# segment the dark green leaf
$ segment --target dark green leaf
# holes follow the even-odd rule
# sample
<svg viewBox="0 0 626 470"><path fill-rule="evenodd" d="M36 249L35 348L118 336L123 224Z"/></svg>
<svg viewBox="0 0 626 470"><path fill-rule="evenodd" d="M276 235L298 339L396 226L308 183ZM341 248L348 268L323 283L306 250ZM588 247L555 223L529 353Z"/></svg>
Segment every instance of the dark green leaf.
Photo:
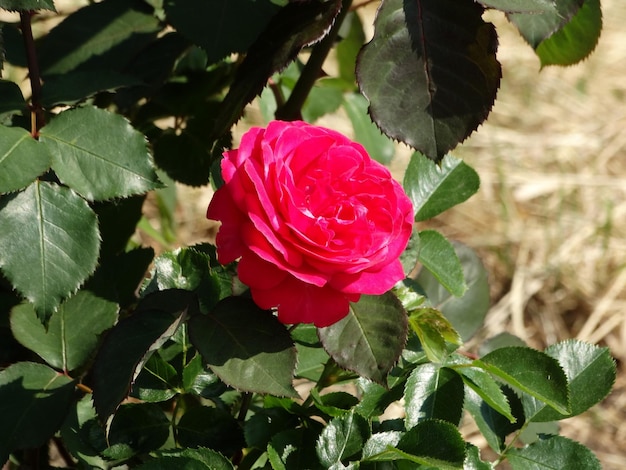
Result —
<svg viewBox="0 0 626 470"><path fill-rule="evenodd" d="M385 164L389 164L393 157L395 152L395 145L392 140L382 133L372 121L367 112L368 102L361 94L353 93L344 95L344 101L343 106L353 127L355 140L363 145L371 157L378 162Z"/></svg>
<svg viewBox="0 0 626 470"><path fill-rule="evenodd" d="M267 449L268 458L274 470L286 470L297 469L320 470L328 468L320 464L316 454L315 445L315 441L318 436L314 429L310 428L296 428L298 429L286 430L272 437Z"/></svg>
<svg viewBox="0 0 626 470"><path fill-rule="evenodd" d="M10 366L0 372L0 414L2 418L2 426L0 426L0 462L6 462L10 452L14 450L41 446L56 432L61 425L74 396L74 381L68 377L60 374L45 365L26 362L20 362Z"/></svg>
<svg viewBox="0 0 626 470"><path fill-rule="evenodd" d="M82 101L102 91L112 91L124 87L140 84L141 82L138 78L112 70L84 70L56 76L46 81L42 87L42 105L47 108L51 108L60 105L72 105Z"/></svg>
<svg viewBox="0 0 626 470"><path fill-rule="evenodd" d="M423 269L418 273L417 281L424 291L432 305L443 313L464 341L470 339L483 324L485 316L490 307L490 295L488 279L488 274L480 259L472 249L458 242L452 242L455 252L461 264L467 289L461 297L455 297L427 270Z"/></svg>
<svg viewBox="0 0 626 470"><path fill-rule="evenodd" d="M328 468L331 466L351 457L361 451L365 442L370 436L371 432L367 420L358 414L352 412L342 416L331 420L322 432L317 441L316 450L321 463Z"/></svg>
<svg viewBox="0 0 626 470"><path fill-rule="evenodd" d="M586 0L571 21L561 29L540 43L535 50L541 61L542 66L549 65L572 65L588 57L597 45L602 27L602 12L599 0Z"/></svg>
<svg viewBox="0 0 626 470"><path fill-rule="evenodd" d="M205 398L211 399L220 395L227 389L226 385L204 364L201 354L196 354L193 358L183 369L183 385L185 392L195 394Z"/></svg>
<svg viewBox="0 0 626 470"><path fill-rule="evenodd" d="M161 451L156 453L155 458L144 463L138 466L136 470L178 470L182 469L189 470L234 470L234 468L228 459L218 452L210 449L203 448L191 449L186 449Z"/></svg>
<svg viewBox="0 0 626 470"><path fill-rule="evenodd" d="M351 304L350 311L346 317L338 322L328 327L318 329L319 336L325 349L339 366L355 372L362 376L380 383L384 383L387 375L400 356L407 338L407 314L398 300L393 294L387 293L380 296L362 295L359 302Z"/></svg>
<svg viewBox="0 0 626 470"><path fill-rule="evenodd" d="M231 455L241 449L245 444L242 430L235 418L229 412L216 408L203 406L189 409L181 418L176 427L176 432L179 444L184 447L207 447L218 451L226 455Z"/></svg>
<svg viewBox="0 0 626 470"><path fill-rule="evenodd" d="M579 341L571 340L547 347L545 353L559 361L568 379L570 395L571 413L565 416L559 414L535 399L524 397L524 402L527 416L529 420L537 422L553 421L562 419L580 414L598 403L608 395L614 383L616 376L615 362L611 357L608 349L599 347Z"/></svg>
<svg viewBox="0 0 626 470"><path fill-rule="evenodd" d="M57 308L62 298L75 291L95 269L99 250L99 240L96 216L86 203L70 189L45 182L36 181L22 192L0 199L0 267L16 289L32 303L40 318L45 321Z"/></svg>
<svg viewBox="0 0 626 470"><path fill-rule="evenodd" d="M405 276L409 277L414 271L418 263L420 247L420 240L418 231L414 228L406 248L400 256L400 260L402 264ZM401 299L405 309L409 310L410 308L405 301L407 299ZM405 283L404 287L406 287L406 282L411 282L412 280L406 280L402 281ZM405 294L408 295L409 291L405 289ZM398 289L396 286L396 295Z"/></svg>
<svg viewBox="0 0 626 470"><path fill-rule="evenodd" d="M370 115L386 135L406 143L437 162L449 151L471 134L486 118L493 104L501 77L500 65L496 59L497 39L494 26L482 20L483 7L473 2L459 2L455 0L423 0L419 1L387 0L381 4L376 18L374 38L360 52L357 69L357 77L361 91L370 102Z"/></svg>
<svg viewBox="0 0 626 470"><path fill-rule="evenodd" d="M317 334L317 330L315 326L311 324L299 324L291 333L293 339L294 339L297 352L298 361L297 368L295 373L296 377L305 378L315 382L319 380L324 369L324 365L329 360L329 356L323 348Z"/></svg>
<svg viewBox="0 0 626 470"><path fill-rule="evenodd" d="M587 470L601 470L602 467L596 456L586 447L579 443L571 440L562 436L549 436L530 445L521 449L515 448L511 448L506 454L509 463L513 470L526 470L530 469L537 470L568 469Z"/></svg>
<svg viewBox="0 0 626 470"><path fill-rule="evenodd" d="M22 94L21 90L17 84L13 82L5 80L0 80L0 115L7 113L22 111L26 109L26 103ZM5 32L3 27L3 33Z"/></svg>
<svg viewBox="0 0 626 470"><path fill-rule="evenodd" d="M405 387L405 416L406 429L410 429L425 420L434 419L440 419L458 425L460 421L463 409L464 386L461 378L454 370L443 368L431 363L427 363L416 367L411 373Z"/></svg>
<svg viewBox="0 0 626 470"><path fill-rule="evenodd" d="M42 145L25 130L21 128L11 128L0 125L0 193L5 193L22 189L31 183L49 168L51 163L51 156L46 147Z"/></svg>
<svg viewBox="0 0 626 470"><path fill-rule="evenodd" d="M189 326L190 339L211 368L225 383L241 390L294 397L298 395L292 385L293 374L296 366L296 352L292 341L286 329L269 311L261 310L249 299L241 297L229 297L219 302L207 316L196 316L191 319Z"/></svg>
<svg viewBox="0 0 626 470"><path fill-rule="evenodd" d="M416 222L423 221L431 218L466 200L478 191L480 183L479 177L475 170L462 161L450 155L446 155L441 162L437 164L420 153L413 153L405 174L403 185L413 204Z"/></svg>
<svg viewBox="0 0 626 470"><path fill-rule="evenodd" d="M381 385L366 379L360 378L357 381L360 399L360 403L355 407L355 411L367 418L382 415L390 404L401 399L404 391L404 382L401 381L389 389Z"/></svg>
<svg viewBox="0 0 626 470"><path fill-rule="evenodd" d="M462 344L462 341L459 335L446 318L438 310L430 308L418 308L410 313L409 320L409 324L418 337L425 353L432 362L442 363L449 354L451 349Z"/></svg>
<svg viewBox="0 0 626 470"><path fill-rule="evenodd" d="M115 297L122 308L128 307L136 302L137 298L137 291L143 280L154 257L154 250L151 248L138 248L127 252L118 254L115 258L108 260L102 264L101 268L106 274L102 281L105 289L115 287ZM101 280L97 271L94 282Z"/></svg>
<svg viewBox="0 0 626 470"><path fill-rule="evenodd" d="M155 163L173 179L191 186L200 186L208 183L211 169L211 159L209 151L204 143L200 141L192 134L185 130L179 133L172 130L166 130L156 142L154 148Z"/></svg>
<svg viewBox="0 0 626 470"><path fill-rule="evenodd" d="M493 468L491 462L485 462L481 460L480 456L480 452L479 448L471 444L467 444L467 452L465 461L463 467L464 470L492 470Z"/></svg>
<svg viewBox="0 0 626 470"><path fill-rule="evenodd" d="M557 360L544 353L529 348L517 347L506 347L492 351L478 360L474 360L474 365L484 369L510 385L540 400L561 414L566 415L570 413L569 393L567 378Z"/></svg>
<svg viewBox="0 0 626 470"><path fill-rule="evenodd" d="M263 30L271 18L279 11L279 7L266 0L253 1L247 0L214 0L210 1L198 0L164 0L164 6L168 20L177 30L206 51L209 65L232 53L239 52L245 52Z"/></svg>
<svg viewBox="0 0 626 470"><path fill-rule="evenodd" d="M132 385L130 395L146 402L161 402L166 401L173 397L180 392L179 378L176 369L170 364L161 358L159 354L157 353L151 355L144 365L141 371Z"/></svg>
<svg viewBox="0 0 626 470"><path fill-rule="evenodd" d="M540 43L551 36L566 25L576 14L583 4L585 0L558 0L558 1L546 3L546 7L541 14L536 14L531 12L523 13L515 13L507 15L514 25L517 27L521 34L532 47L536 49Z"/></svg>
<svg viewBox="0 0 626 470"><path fill-rule="evenodd" d="M83 365L91 356L98 343L100 333L113 326L117 319L118 306L113 302L100 297L89 291L81 290L62 304L57 311L52 314L46 328L37 317L31 304L23 304L13 309L11 316L11 328L15 337L20 343L39 354L47 363L56 368L65 371L71 371Z"/></svg>
<svg viewBox="0 0 626 470"><path fill-rule="evenodd" d="M122 320L108 333L102 346L98 352L93 370L94 403L98 414L105 421L115 410L128 393L130 386L153 351L162 345L175 331L183 319L189 306L190 296L181 291L162 291L146 297L133 315Z"/></svg>
<svg viewBox="0 0 626 470"><path fill-rule="evenodd" d="M134 234L136 227L142 216L142 209L145 198L144 194L143 195L97 203L93 204L93 208L98 217L101 238L102 242L100 252L101 259L105 259L119 253L124 252L128 244L130 237Z"/></svg>
<svg viewBox="0 0 626 470"><path fill-rule="evenodd" d="M161 186L154 170L145 137L137 131L121 116L93 107L84 107L63 112L55 117L41 131L40 141L49 149L53 159L53 168L60 180L89 200L103 200L140 194Z"/></svg>
<svg viewBox="0 0 626 470"><path fill-rule="evenodd" d="M140 453L146 453L160 448L169 437L170 423L164 412L156 404L140 404L135 403L121 405L112 420L106 442L107 447L102 453L105 457L116 460L126 459Z"/></svg>
<svg viewBox="0 0 626 470"><path fill-rule="evenodd" d="M468 287L464 277L463 268L453 245L440 233L434 230L424 230L419 232L420 242L419 260L422 264L437 280L447 290L456 297L460 297L467 291Z"/></svg>
<svg viewBox="0 0 626 470"><path fill-rule="evenodd" d="M331 417L339 417L344 415L353 407L359 403L359 399L350 393L344 392L332 392L321 395L319 393L314 387L310 393L315 405L315 407L325 414Z"/></svg>
<svg viewBox="0 0 626 470"><path fill-rule="evenodd" d="M247 446L261 449L265 449L274 435L287 429L295 429L298 425L298 419L292 414L281 408L273 407L260 410L244 422L244 433Z"/></svg>
<svg viewBox="0 0 626 470"><path fill-rule="evenodd" d="M31 10L43 10L56 11L54 5L53 0L0 0L0 8L11 11L21 11L23 12Z"/></svg>
<svg viewBox="0 0 626 470"><path fill-rule="evenodd" d="M477 426L491 448L497 452L501 452L504 448L506 437L523 426L525 421L522 404L520 400L511 389L507 387L503 387L501 392L509 407L509 414L514 417L514 422L497 411L480 396L485 394L479 395L475 387L470 387L466 389L465 402L465 407L472 416Z"/></svg>
<svg viewBox="0 0 626 470"><path fill-rule="evenodd" d="M131 0L109 0L105 2L93 3L76 11L49 32L38 52L42 74L46 76L62 74L69 72L94 57L98 57L100 70L105 70L105 65L102 61L102 55L135 36L147 36L152 38L160 28L158 19L154 17L143 2ZM132 49L125 45L128 52L135 53ZM121 58L119 53L117 59Z"/></svg>
<svg viewBox="0 0 626 470"><path fill-rule="evenodd" d="M492 8L509 13L526 12L536 14L553 11L555 1L551 0L478 0L479 3L488 8Z"/></svg>
<svg viewBox="0 0 626 470"><path fill-rule="evenodd" d="M244 107L258 95L274 72L282 69L294 59L303 46L316 42L326 34L330 25L339 12L341 1L331 0L326 2L291 2L280 10L271 20L255 42L249 48L246 57L239 67L234 80L215 120L216 124L211 135L216 140L226 133L242 114Z"/></svg>

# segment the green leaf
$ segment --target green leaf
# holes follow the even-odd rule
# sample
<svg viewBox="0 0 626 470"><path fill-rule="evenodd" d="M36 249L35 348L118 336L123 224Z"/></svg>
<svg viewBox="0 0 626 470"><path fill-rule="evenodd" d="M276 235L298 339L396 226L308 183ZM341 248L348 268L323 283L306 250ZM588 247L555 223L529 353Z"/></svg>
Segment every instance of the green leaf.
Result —
<svg viewBox="0 0 626 470"><path fill-rule="evenodd" d="M49 149L53 159L52 167L61 181L89 200L103 200L140 194L161 186L154 170L145 137L133 128L127 120L120 116L94 107L84 107L63 112L52 119L40 132L40 141Z"/></svg>
<svg viewBox="0 0 626 470"><path fill-rule="evenodd" d="M32 303L41 320L45 321L57 308L62 298L74 292L95 269L99 250L99 240L96 216L86 203L70 189L46 182L36 181L22 192L2 197L0 201L0 267L13 286Z"/></svg>
<svg viewBox="0 0 626 470"><path fill-rule="evenodd" d="M548 38L542 41L536 48L536 52L540 59L542 66L551 65L572 65L588 57L595 48L598 42L602 28L602 12L599 0L585 0L583 5L569 23Z"/></svg>
<svg viewBox="0 0 626 470"><path fill-rule="evenodd" d="M32 305L24 304L14 308L11 314L11 329L16 339L26 347L34 351L53 367L66 371L72 371L83 365L90 358L96 347L102 332L113 326L117 319L118 305L87 290L81 290L62 304L57 311L52 314L46 328L37 317Z"/></svg>
<svg viewBox="0 0 626 470"><path fill-rule="evenodd" d="M299 324L291 333L294 340L297 351L298 362L295 376L317 382L320 378L324 369L324 365L329 360L329 356L322 346L317 335L317 330L315 326L311 324Z"/></svg>
<svg viewBox="0 0 626 470"><path fill-rule="evenodd" d="M316 388L313 388L310 393L316 408L325 414L331 417L339 417L344 415L349 412L350 409L359 403L359 399L350 393L340 391L327 393L320 395Z"/></svg>
<svg viewBox="0 0 626 470"><path fill-rule="evenodd" d="M141 371L132 385L130 395L146 402L161 402L166 401L175 396L180 391L179 379L177 371L171 364L162 359L158 353L151 355L144 365Z"/></svg>
<svg viewBox="0 0 626 470"><path fill-rule="evenodd" d="M549 436L521 449L515 448L510 448L506 454L507 459L513 470L526 470L530 469L537 470L567 469L588 470L601 470L602 467L596 456L586 447L579 443L571 440L562 436Z"/></svg>
<svg viewBox="0 0 626 470"><path fill-rule="evenodd" d="M273 407L259 410L251 417L244 422L244 434L247 447L255 447L259 449L265 449L274 435L287 429L294 429L298 427L299 421L295 416L282 408Z"/></svg>
<svg viewBox="0 0 626 470"><path fill-rule="evenodd" d="M314 428L306 427L308 428L301 428L286 430L273 436L267 448L268 459L271 463L272 469L277 470L305 469L312 470L328 469L320 464L316 454L315 441L318 437Z"/></svg>
<svg viewBox="0 0 626 470"><path fill-rule="evenodd" d="M432 419L440 419L458 425L460 421L463 409L464 386L460 376L454 370L443 368L431 363L427 363L416 367L411 373L405 387L405 410L406 414L405 421L407 429L411 429L422 421Z"/></svg>
<svg viewBox="0 0 626 470"><path fill-rule="evenodd" d="M336 112L343 102L345 84L339 80L332 78L322 78L317 81L309 93L305 102L302 108L302 119L308 122L313 123L325 115Z"/></svg>
<svg viewBox="0 0 626 470"><path fill-rule="evenodd" d="M437 164L423 155L416 152L411 158L404 177L403 186L413 204L416 222L423 221L431 218L466 200L478 191L480 183L479 177L475 170L462 161L450 155L446 155L441 162Z"/></svg>
<svg viewBox="0 0 626 470"><path fill-rule="evenodd" d="M98 218L101 238L102 242L100 252L101 259L107 259L117 254L125 252L130 238L135 232L137 226L142 216L142 209L145 199L145 194L128 198L96 203L92 206Z"/></svg>
<svg viewBox="0 0 626 470"><path fill-rule="evenodd" d="M191 186L200 186L208 183L211 170L211 156L204 142L199 141L193 134L185 130L179 133L172 129L167 129L154 144L154 157L157 165L169 175L172 179ZM184 154L184 158L181 165L181 158Z"/></svg>
<svg viewBox="0 0 626 470"><path fill-rule="evenodd" d="M529 348L517 347L505 347L493 351L479 359L474 361L474 365L484 369L502 380L506 383L540 400L561 414L566 415L570 413L569 393L567 378L557 360L544 353Z"/></svg>
<svg viewBox="0 0 626 470"><path fill-rule="evenodd" d="M426 296L434 307L441 311L464 341L470 339L478 329L482 327L486 315L490 307L490 293L488 279L488 274L480 259L472 249L458 242L453 242L453 246L463 271L463 277L467 286L465 293L460 297L452 296L449 291L437 279L430 271L423 269L418 274L417 281L424 291Z"/></svg>
<svg viewBox="0 0 626 470"><path fill-rule="evenodd" d="M186 470L235 470L230 461L218 452L211 449L202 448L192 449L188 449L169 450L161 451L154 454L155 458L137 466L137 470L179 470L183 468Z"/></svg>
<svg viewBox="0 0 626 470"><path fill-rule="evenodd" d="M0 115L8 113L24 111L27 107L26 102L18 85L11 81L0 79ZM3 33L5 32L3 27Z"/></svg>
<svg viewBox="0 0 626 470"><path fill-rule="evenodd" d="M376 15L374 37L362 50L358 58L357 74L360 90L370 102L369 114L386 135L406 143L437 162L449 151L471 134L486 118L493 104L500 81L501 73L500 65L496 59L497 39L494 26L482 20L483 7L473 2L459 2L455 0L424 0L408 2L404 0L385 0Z"/></svg>
<svg viewBox="0 0 626 470"><path fill-rule="evenodd" d="M339 77L347 83L356 85L355 65L358 54L365 41L365 34L362 23L359 16L355 10L347 14L339 31L340 41L335 48L339 72ZM357 94L348 96L359 96ZM358 141L362 141L357 138Z"/></svg>
<svg viewBox="0 0 626 470"><path fill-rule="evenodd" d="M124 87L141 84L141 80L136 77L118 72L114 70L86 70L82 71L77 71L61 75L55 76L44 83L41 90L42 96L42 105L46 108L51 108L60 105L72 105L85 100L90 97L102 91L112 91Z"/></svg>
<svg viewBox="0 0 626 470"><path fill-rule="evenodd" d="M221 106L215 120L215 126L211 134L214 141L225 134L242 115L244 107L260 93L273 73L282 69L295 58L302 47L316 42L326 34L340 10L341 2L337 0L332 0L325 2L291 2L274 15L258 38L249 48L245 58L238 68L235 78Z"/></svg>
<svg viewBox="0 0 626 470"><path fill-rule="evenodd" d="M172 336L184 318L191 301L188 293L181 291L162 291L147 297L139 305L134 314L122 320L108 333L102 346L98 351L93 369L94 404L98 414L104 422L115 410L128 393L130 386L153 351L159 348L168 338Z"/></svg>
<svg viewBox="0 0 626 470"><path fill-rule="evenodd" d="M226 389L226 385L204 364L201 354L196 354L193 358L183 369L183 386L185 392L201 396L210 399L221 395Z"/></svg>
<svg viewBox="0 0 626 470"><path fill-rule="evenodd" d="M22 189L31 183L50 167L51 157L46 147L42 145L36 140L25 129L0 126L0 193L5 193Z"/></svg>
<svg viewBox="0 0 626 470"><path fill-rule="evenodd" d="M555 1L551 0L478 0L478 2L487 8L492 8L509 13L515 13L524 12L536 14L553 11Z"/></svg>
<svg viewBox="0 0 626 470"><path fill-rule="evenodd" d="M225 383L240 390L284 396L294 397L298 396L292 385L293 374L296 366L296 352L292 341L286 329L269 311L261 310L249 299L241 297L229 297L219 302L208 315L199 315L192 318L189 324L190 339L210 367Z"/></svg>
<svg viewBox="0 0 626 470"><path fill-rule="evenodd" d="M246 0L213 0L208 2L201 0L165 0L163 5L169 21L173 27L207 52L208 63L212 64L232 53L239 52L245 52L262 31L269 21L281 9L267 0L254 1Z"/></svg>
<svg viewBox="0 0 626 470"><path fill-rule="evenodd" d="M355 140L363 145L371 157L378 162L385 164L389 164L394 156L395 150L395 146L392 140L382 133L372 121L367 113L368 102L361 94L354 93L344 95L343 106L353 127Z"/></svg>
<svg viewBox="0 0 626 470"><path fill-rule="evenodd" d="M355 372L361 376L379 383L384 383L387 375L398 359L406 342L407 332L407 315L397 298L391 292L378 296L362 295L359 302L351 304L350 311L346 317L338 322L328 327L317 329L324 348L339 366Z"/></svg>
<svg viewBox="0 0 626 470"><path fill-rule="evenodd" d="M229 412L213 407L201 406L188 409L178 422L176 428L176 433L179 445L186 447L207 447L218 451L226 455L232 455L245 446L245 443L242 430L237 421Z"/></svg>
<svg viewBox="0 0 626 470"><path fill-rule="evenodd" d="M528 419L535 422L542 422L558 420L581 414L606 397L613 386L616 376L615 362L611 357L608 348L602 348L586 343L574 340L569 340L551 346L544 350L546 354L559 361L568 379L570 395L571 412L564 416L556 412L542 403L529 397L524 397L525 408Z"/></svg>
<svg viewBox="0 0 626 470"><path fill-rule="evenodd" d="M106 449L102 450L102 455L107 458L117 460L127 459L137 454L150 452L159 448L168 440L170 429L170 422L166 415L157 405L149 403L141 404L133 403L121 405L112 420L105 445Z"/></svg>
<svg viewBox="0 0 626 470"><path fill-rule="evenodd" d="M434 230L424 230L419 232L420 242L419 260L422 264L437 280L444 287L452 294L457 297L461 297L468 289L464 276L463 268L452 244L440 233Z"/></svg>
<svg viewBox="0 0 626 470"><path fill-rule="evenodd" d="M358 413L369 419L373 417L382 415L390 404L401 399L404 391L405 382L401 381L390 388L385 387L369 380L362 378L358 378L357 383L360 399L360 403L354 408Z"/></svg>
<svg viewBox="0 0 626 470"><path fill-rule="evenodd" d="M353 456L362 450L364 444L371 434L367 420L358 414L351 412L343 416L331 420L322 432L317 441L316 447L317 453L321 463L327 468Z"/></svg>
<svg viewBox="0 0 626 470"><path fill-rule="evenodd" d="M441 363L450 353L448 344L455 346L461 346L462 340L459 335L448 320L438 310L430 308L418 308L410 313L409 320L409 324L418 337L425 353L432 362Z"/></svg>
<svg viewBox="0 0 626 470"><path fill-rule="evenodd" d="M68 377L60 374L45 365L26 362L19 362L8 367L0 372L0 414L2 418L2 426L0 426L0 462L4 462L8 459L9 453L14 450L41 446L59 429L74 397L74 381Z"/></svg>
<svg viewBox="0 0 626 470"><path fill-rule="evenodd" d="M546 3L546 7L540 15L533 12L513 13L508 15L509 20L517 27L520 33L524 38L533 48L537 49L541 42L545 40L562 28L574 17L586 0L558 0L558 1Z"/></svg>
<svg viewBox="0 0 626 470"><path fill-rule="evenodd" d="M67 17L46 36L38 51L41 72L44 77L64 74L86 63L89 59L97 58L99 70L107 70L102 60L104 54L117 46L124 44L126 51L132 54L137 52L124 43L137 36L142 36L152 39L161 28L157 19L143 2L131 0L108 0L104 2L94 3L80 9ZM116 59L121 59L119 52Z"/></svg>
<svg viewBox="0 0 626 470"><path fill-rule="evenodd" d="M481 460L480 455L480 449L473 445L468 443L466 447L467 451L466 458L463 467L464 470L492 470L493 468L491 462L485 462Z"/></svg>
<svg viewBox="0 0 626 470"><path fill-rule="evenodd" d="M403 433L396 431L387 431L385 432L379 432L372 435L366 442L363 447L362 458L365 460L371 457L384 452L390 447L396 447Z"/></svg>
<svg viewBox="0 0 626 470"><path fill-rule="evenodd" d="M119 254L112 259L102 261L102 265L94 277L94 283L101 282L104 284L104 289L109 289L114 288L115 294L114 296L122 308L127 308L136 303L138 288L144 280L145 276L154 257L154 250L151 248L138 248L124 253Z"/></svg>
<svg viewBox="0 0 626 470"><path fill-rule="evenodd" d="M53 0L0 0L0 8L11 11L21 11L23 12L33 10L43 10L56 11L54 5Z"/></svg>
<svg viewBox="0 0 626 470"><path fill-rule="evenodd" d="M488 402L483 399L484 390L480 395L476 387L472 387L466 388L465 402L464 407L472 416L478 428L490 447L495 451L499 453L505 448L505 440L508 435L519 429L524 425L525 421L522 404L520 400L510 388L504 386L500 392L506 401L509 408L509 415L513 416L513 422L509 418L495 410Z"/></svg>

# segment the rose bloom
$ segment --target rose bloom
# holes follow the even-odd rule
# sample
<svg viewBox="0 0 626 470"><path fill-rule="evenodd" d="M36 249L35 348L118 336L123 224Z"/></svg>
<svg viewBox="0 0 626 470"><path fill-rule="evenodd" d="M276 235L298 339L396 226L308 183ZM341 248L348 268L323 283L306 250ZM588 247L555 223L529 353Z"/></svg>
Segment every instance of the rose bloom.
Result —
<svg viewBox="0 0 626 470"><path fill-rule="evenodd" d="M357 302L361 294L383 294L405 277L398 257L405 248L412 231L413 219L412 204L399 183L394 180L387 168L370 158L363 147L335 131L301 122L272 121L267 128L252 128L242 137L239 149L225 152L221 165L224 184L214 195L207 212L207 218L223 222L216 238L218 261L224 265L239 258L238 273L240 280L247 285L256 304L265 310L277 307L278 319L285 324L313 323L318 327L328 326L348 315L350 302Z"/></svg>

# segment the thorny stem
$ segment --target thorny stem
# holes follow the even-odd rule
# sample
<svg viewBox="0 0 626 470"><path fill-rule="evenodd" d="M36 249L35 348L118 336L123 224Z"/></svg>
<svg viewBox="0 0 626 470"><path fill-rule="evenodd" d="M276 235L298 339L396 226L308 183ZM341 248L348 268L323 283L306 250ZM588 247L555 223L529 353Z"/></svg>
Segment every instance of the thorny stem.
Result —
<svg viewBox="0 0 626 470"><path fill-rule="evenodd" d="M31 113L31 134L34 138L38 138L39 130L44 125L44 120L43 109L41 101L41 80L40 73L31 26L31 20L35 13L31 11L20 12L20 22L25 48L32 94L30 107Z"/></svg>
<svg viewBox="0 0 626 470"><path fill-rule="evenodd" d="M319 42L314 46L310 56L293 90L286 103L276 111L276 119L289 120L301 119L301 110L315 82L319 78L323 64L335 41L342 23L350 8L352 0L342 0L342 7L327 35Z"/></svg>

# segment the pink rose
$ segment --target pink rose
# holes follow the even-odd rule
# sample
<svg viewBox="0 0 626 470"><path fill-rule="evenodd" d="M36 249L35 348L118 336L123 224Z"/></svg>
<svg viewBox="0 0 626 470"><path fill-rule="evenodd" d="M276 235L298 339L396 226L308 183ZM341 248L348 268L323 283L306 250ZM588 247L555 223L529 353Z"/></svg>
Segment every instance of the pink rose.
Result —
<svg viewBox="0 0 626 470"><path fill-rule="evenodd" d="M383 294L405 276L399 258L408 243L413 223L412 205L401 186L384 166L371 159L361 145L332 130L300 122L272 121L267 128L252 128L242 137L239 149L225 152L221 165L224 184L215 194L208 208L207 217L222 222L216 239L219 263L226 264L239 258L238 273L241 281L247 285L256 304L265 309L277 307L278 319L285 324L314 323L318 328L331 325L347 315L350 302L357 302L361 294Z"/></svg>

